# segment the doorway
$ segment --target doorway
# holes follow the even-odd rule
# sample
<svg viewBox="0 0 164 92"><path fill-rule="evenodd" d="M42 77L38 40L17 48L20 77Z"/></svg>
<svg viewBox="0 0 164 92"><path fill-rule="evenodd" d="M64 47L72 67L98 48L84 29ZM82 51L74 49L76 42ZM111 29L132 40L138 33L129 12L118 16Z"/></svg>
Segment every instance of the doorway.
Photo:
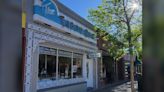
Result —
<svg viewBox="0 0 164 92"><path fill-rule="evenodd" d="M87 82L87 87L89 88L93 88L93 71L94 73L93 68L93 60L91 59L87 59L86 65L87 79L86 78Z"/></svg>

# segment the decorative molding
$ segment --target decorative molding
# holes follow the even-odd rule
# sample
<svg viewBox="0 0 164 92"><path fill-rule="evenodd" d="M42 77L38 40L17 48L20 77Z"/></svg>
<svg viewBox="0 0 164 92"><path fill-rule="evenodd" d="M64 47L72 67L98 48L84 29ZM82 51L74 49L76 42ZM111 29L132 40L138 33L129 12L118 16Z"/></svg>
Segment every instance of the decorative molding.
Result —
<svg viewBox="0 0 164 92"><path fill-rule="evenodd" d="M33 57L34 53L39 45L46 42L60 45L76 49L80 51L90 52L94 53L98 50L97 49L96 45L93 45L86 42L75 39L71 37L66 36L53 30L43 27L42 27L38 24L36 24L32 23L34 24L29 24L27 30L27 39L26 54L26 58L25 81L24 85L25 87L25 92L31 92L32 86L32 77L34 77L34 75L32 75L33 69L32 71L32 67L34 67L32 61L33 63L33 59L37 57ZM81 82L84 82L84 78L80 78L78 79L62 80L52 81L50 80L45 82L41 81L39 81L37 85L37 89L48 88L56 86L66 85L69 84Z"/></svg>
<svg viewBox="0 0 164 92"><path fill-rule="evenodd" d="M25 83L24 84L25 88L25 92L30 92L31 86L31 78L32 74L31 76L32 69L31 71L32 65L32 61L31 63L32 59L32 54L33 50L32 52L33 48L33 38L34 40L33 36L33 32L32 31L28 31L27 39L26 54L26 62L25 66L26 64L25 69L26 67L25 72Z"/></svg>
<svg viewBox="0 0 164 92"><path fill-rule="evenodd" d="M40 38L44 36L45 35L50 35L45 38L47 38L54 37L51 39L56 40L54 39L58 39L62 40L60 39L64 40L61 42L65 41L63 42L68 42L68 44L73 44L77 46L79 47L77 48L81 48L80 49L85 47L85 49L82 49L88 51L89 49L89 52L93 52L97 51L97 45L93 43L92 44L88 42L84 42L73 38L69 37L57 32L54 30L43 27L41 25L37 24L30 24L29 23L28 28L34 30L32 31L37 31L34 33L38 33L38 36L40 34L44 34L40 37L36 37L39 38ZM44 39L43 37L42 39Z"/></svg>

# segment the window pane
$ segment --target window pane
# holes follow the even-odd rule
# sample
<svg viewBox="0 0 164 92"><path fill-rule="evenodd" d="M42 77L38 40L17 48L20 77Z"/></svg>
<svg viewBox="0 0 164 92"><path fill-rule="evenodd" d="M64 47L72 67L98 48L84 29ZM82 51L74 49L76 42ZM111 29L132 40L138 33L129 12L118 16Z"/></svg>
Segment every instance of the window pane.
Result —
<svg viewBox="0 0 164 92"><path fill-rule="evenodd" d="M82 55L80 54L74 54L73 63L73 78L78 78L82 77Z"/></svg>
<svg viewBox="0 0 164 92"><path fill-rule="evenodd" d="M40 54L39 57L38 76L40 80L44 79L48 79L55 80L56 78L56 57L57 59L56 55L56 51L57 53L56 49L45 47L40 47L39 50Z"/></svg>
<svg viewBox="0 0 164 92"><path fill-rule="evenodd" d="M89 62L86 63L87 74L87 78L89 78Z"/></svg>
<svg viewBox="0 0 164 92"><path fill-rule="evenodd" d="M38 75L40 79L44 78L46 73L45 64L45 55L44 54L40 54L39 57L39 69L38 73L39 71Z"/></svg>
<svg viewBox="0 0 164 92"><path fill-rule="evenodd" d="M59 51L60 52L59 55L59 61L58 65L59 69L59 75L58 73L59 79L70 79L71 77L71 68L72 70L71 65L71 57L70 57L71 52ZM68 55L70 56L66 56L67 55Z"/></svg>
<svg viewBox="0 0 164 92"><path fill-rule="evenodd" d="M56 79L56 56L48 55L47 56L47 77L51 78L52 79Z"/></svg>

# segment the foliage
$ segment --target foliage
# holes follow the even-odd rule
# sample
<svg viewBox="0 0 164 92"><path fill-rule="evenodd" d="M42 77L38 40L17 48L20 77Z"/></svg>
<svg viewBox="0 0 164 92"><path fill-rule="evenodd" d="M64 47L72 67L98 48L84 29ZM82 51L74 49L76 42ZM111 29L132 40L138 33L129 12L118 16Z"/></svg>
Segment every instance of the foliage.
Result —
<svg viewBox="0 0 164 92"><path fill-rule="evenodd" d="M142 53L142 18L141 11L142 13L141 5L141 1L139 0L102 0L102 4L97 7L99 8L95 9L90 9L89 11L89 15L88 17L91 21L98 29L97 34L103 36L104 40L108 40L110 44L108 48L109 50L110 55L117 59L121 57L125 54L129 52L127 52L132 46L133 48L133 53L136 52L139 54L139 55L141 59ZM140 5L138 6L140 7L136 7L136 4Z"/></svg>

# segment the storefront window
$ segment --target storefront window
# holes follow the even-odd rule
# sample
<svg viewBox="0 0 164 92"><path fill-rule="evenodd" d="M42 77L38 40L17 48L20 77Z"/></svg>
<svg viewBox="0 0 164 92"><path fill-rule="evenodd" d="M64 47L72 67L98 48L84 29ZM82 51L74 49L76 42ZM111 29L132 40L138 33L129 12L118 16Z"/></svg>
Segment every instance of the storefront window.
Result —
<svg viewBox="0 0 164 92"><path fill-rule="evenodd" d="M59 50L59 60L58 64L59 72L58 71L59 74L58 75L59 79L70 79L71 77L71 62L72 58L71 60L72 53L70 52Z"/></svg>
<svg viewBox="0 0 164 92"><path fill-rule="evenodd" d="M80 54L75 54L74 52L73 57L73 78L78 78L82 77L82 55Z"/></svg>
<svg viewBox="0 0 164 92"><path fill-rule="evenodd" d="M48 55L47 56L47 75L49 78L56 79L56 56Z"/></svg>
<svg viewBox="0 0 164 92"><path fill-rule="evenodd" d="M45 79L49 78L53 80L56 79L56 56L41 54L39 56L39 75L38 75L40 79Z"/></svg>
<svg viewBox="0 0 164 92"><path fill-rule="evenodd" d="M39 65L38 69L39 67L38 71L38 73L39 71L38 76L40 80L45 79L50 79L55 80L56 78L56 50L55 49L51 49L40 47L39 63Z"/></svg>
<svg viewBox="0 0 164 92"><path fill-rule="evenodd" d="M38 75L40 79L42 79L46 78L46 73L45 60L45 54L40 54L39 57L39 74Z"/></svg>
<svg viewBox="0 0 164 92"><path fill-rule="evenodd" d="M39 62L38 72L38 76L40 80L45 79L49 79L53 80L60 79L65 79L78 78L82 78L82 67L83 55L81 54L71 52L62 50L58 50L45 47L40 47Z"/></svg>

